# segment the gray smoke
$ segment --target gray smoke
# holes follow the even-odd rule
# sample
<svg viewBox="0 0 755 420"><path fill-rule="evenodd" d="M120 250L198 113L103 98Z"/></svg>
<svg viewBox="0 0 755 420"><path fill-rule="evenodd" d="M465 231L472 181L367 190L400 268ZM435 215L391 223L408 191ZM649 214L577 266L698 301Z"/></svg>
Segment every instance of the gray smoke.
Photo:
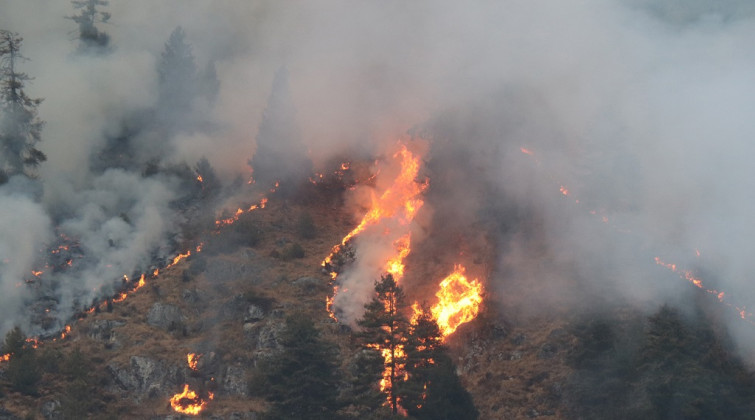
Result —
<svg viewBox="0 0 755 420"><path fill-rule="evenodd" d="M101 28L110 34L113 50L108 57L75 57L68 3L2 1L0 27L20 32L25 38L26 72L37 78L28 90L31 97L45 97L39 116L47 122L40 147L50 159L40 170L45 193L40 205L26 198L26 204L80 234L88 250L112 240L117 250L128 250L121 260L95 254L119 269L143 264L176 228L162 192L174 190L170 180L138 177L128 171L90 172L90 156L119 134L126 116L156 104L157 61L173 28L182 25L199 64L214 61L221 86L214 106L198 106L215 129L181 132L169 138L163 161L165 165L207 157L224 181L249 174L248 163L276 70L285 65L301 138L316 165L346 149L378 154L413 127L431 136L431 147L466 150L463 161L448 160L448 171L473 172L485 188L451 187L447 207L465 198L454 216L473 219L506 201L531 217L529 226L512 228L500 237L500 253L490 287L505 296L518 288L538 291L526 307L545 310L556 301L581 309L598 304L581 298L584 291L650 308L670 299L681 305L697 296L695 287L654 264L655 255L683 267L704 269L711 288L724 291L738 307L755 302L751 283L755 200L750 190L755 168L751 163L755 127L749 114L755 103L755 59L750 52L755 32L755 9L748 1L598 0L552 4L531 1L300 3L184 0L112 2L112 23ZM3 270L3 291L21 280L8 274L27 272L30 260L19 257ZM744 323L733 318L731 328L745 354L755 343L737 332ZM149 156L151 136L143 133L138 151ZM2 235L2 249L10 248L16 236ZM123 185L123 196L107 197L116 185ZM37 241L44 242L53 234L47 224L45 230ZM83 206L82 197L98 206Z"/></svg>

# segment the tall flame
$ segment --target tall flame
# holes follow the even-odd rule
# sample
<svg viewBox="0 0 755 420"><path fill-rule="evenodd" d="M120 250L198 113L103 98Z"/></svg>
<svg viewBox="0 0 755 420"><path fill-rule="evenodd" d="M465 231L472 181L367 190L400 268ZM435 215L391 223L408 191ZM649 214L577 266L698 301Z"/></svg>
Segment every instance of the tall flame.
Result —
<svg viewBox="0 0 755 420"><path fill-rule="evenodd" d="M465 268L461 265L456 265L453 272L440 283L439 290L436 294L438 301L431 309L431 313L436 320L444 338L456 331L459 326L474 319L479 312L482 301L482 284L476 279L469 281L465 275Z"/></svg>
<svg viewBox="0 0 755 420"><path fill-rule="evenodd" d="M358 225L354 228L336 245L332 249L330 254L322 262L322 267L328 267L336 253L338 253L347 242L367 229L388 220L394 220L401 226L408 226L412 221L424 203L421 196L427 187L427 182L416 182L421 166L421 157L413 153L405 144L401 144L398 151L391 156L400 164L400 171L390 186L379 195L375 194L371 195L371 206ZM405 233L393 242L393 255L388 257L383 266L383 271L391 273L396 281L400 280L404 273L404 260L411 251L411 231ZM326 298L326 307L332 319L337 320L332 308L335 297L341 290L334 284L333 296ZM338 273L331 272L331 278L335 282Z"/></svg>
<svg viewBox="0 0 755 420"><path fill-rule="evenodd" d="M203 355L194 353L188 353L187 356L187 361L188 365L191 370L196 371L198 370L198 366L199 358Z"/></svg>

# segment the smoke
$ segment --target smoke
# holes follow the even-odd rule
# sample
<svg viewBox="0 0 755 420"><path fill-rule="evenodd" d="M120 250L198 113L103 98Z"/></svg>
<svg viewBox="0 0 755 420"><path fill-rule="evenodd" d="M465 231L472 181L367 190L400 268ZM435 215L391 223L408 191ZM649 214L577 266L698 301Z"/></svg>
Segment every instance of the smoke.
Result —
<svg viewBox="0 0 755 420"><path fill-rule="evenodd" d="M246 175L276 70L285 65L301 139L316 165L347 149L377 155L410 129L432 141L426 158L432 180L428 198L434 212L432 230L472 230L472 220L496 221L497 229L483 233L497 249L488 285L502 297L527 293L520 310L536 311L559 305L577 309L593 308L596 295L601 302L626 301L649 308L671 299L680 304L694 299L695 287L654 264L653 256L708 273L709 287L725 291L738 306L754 305L750 276L755 199L750 191L755 170L751 160L755 128L749 115L755 96L755 59L750 52L755 31L753 7L747 1L593 0L555 5L529 1L481 2L337 2L329 4L193 0L112 2L112 23L100 27L111 36L113 51L105 57L75 55L75 24L61 17L72 14L69 4L31 1L2 3L0 26L25 36L23 70L37 79L26 89L31 97L45 97L39 116L47 122L40 147L50 158L41 168L42 202L26 199L25 205L44 209L38 216L77 233L92 259L92 275L82 276L81 286L96 286L97 278L116 277L147 264L155 250L164 249L178 226L168 203L179 195L176 178L138 176L156 141L162 144L161 165L166 167L207 157L225 182ZM171 31L181 24L200 68L213 60L221 86L214 104L199 104L184 124L206 128L163 135L143 114L158 103L156 65ZM135 167L118 171L90 170L91 159L124 133L124 128L141 127L133 151ZM3 290L9 290L29 271L30 258L17 257L3 269ZM733 318L731 326L744 352L755 348L755 343L739 333L742 321ZM25 200L2 195L3 222ZM53 236L50 223L33 225L42 230L32 249ZM0 249L15 249L16 233L0 237Z"/></svg>

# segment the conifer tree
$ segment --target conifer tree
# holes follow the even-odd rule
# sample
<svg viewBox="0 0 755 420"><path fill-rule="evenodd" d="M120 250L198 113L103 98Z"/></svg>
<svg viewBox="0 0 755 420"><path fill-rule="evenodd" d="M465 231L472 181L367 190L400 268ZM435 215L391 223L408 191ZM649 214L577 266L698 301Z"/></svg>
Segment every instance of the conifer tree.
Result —
<svg viewBox="0 0 755 420"><path fill-rule="evenodd" d="M77 23L79 27L79 34L78 39L80 40L79 51L84 52L97 52L106 51L108 47L110 39L109 35L103 31L100 31L96 26L97 23L107 23L111 16L108 12L99 11L97 7L109 5L109 1L103 0L72 0L71 2L75 10L79 10L78 14L67 17Z"/></svg>
<svg viewBox="0 0 755 420"><path fill-rule="evenodd" d="M469 394L460 382L447 349L443 344L443 336L429 309L424 307L418 317L413 320L409 333L406 346L407 359L406 364L407 380L399 386L399 392L402 403L408 414L418 419L448 419L476 419L479 415Z"/></svg>
<svg viewBox="0 0 755 420"><path fill-rule="evenodd" d="M285 327L281 336L282 352L274 356L263 365L265 393L272 406L269 418L282 419L301 419L328 420L333 419L337 408L338 379L336 358L337 352L333 346L322 339L311 318L303 314L296 314L287 318Z"/></svg>
<svg viewBox="0 0 755 420"><path fill-rule="evenodd" d="M7 333L0 353L5 354L11 354L11 358L7 363L5 374L15 390L28 395L35 395L37 392L37 384L41 378L41 372L38 359L36 355L36 349L26 344L26 338L23 332L18 326Z"/></svg>
<svg viewBox="0 0 755 420"><path fill-rule="evenodd" d="M39 164L47 159L45 154L35 147L41 139L41 131L44 124L37 116L37 108L43 99L30 99L24 91L24 83L31 79L28 75L17 70L18 62L25 59L20 51L23 39L16 33L0 30L0 179L4 179L17 174L24 174L28 176L34 176L33 171Z"/></svg>
<svg viewBox="0 0 755 420"><path fill-rule="evenodd" d="M388 372L385 376L384 389L388 396L392 414L398 414L399 404L397 392L403 377L403 369L406 359L404 351L409 328L409 322L404 313L407 307L402 289L397 284L391 274L385 274L375 286L376 295L365 307L365 312L363 318L357 322L362 329L358 336L365 347L381 350L386 355L384 365Z"/></svg>
<svg viewBox="0 0 755 420"><path fill-rule="evenodd" d="M179 26L172 31L163 51L158 66L158 113L169 122L177 122L173 120L188 112L191 108L192 102L197 93L197 70L191 46L187 43L185 31Z"/></svg>

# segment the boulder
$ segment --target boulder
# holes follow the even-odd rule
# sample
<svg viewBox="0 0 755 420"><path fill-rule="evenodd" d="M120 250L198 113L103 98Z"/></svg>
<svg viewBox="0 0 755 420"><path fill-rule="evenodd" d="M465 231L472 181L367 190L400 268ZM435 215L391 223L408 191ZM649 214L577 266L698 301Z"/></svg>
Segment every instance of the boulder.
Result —
<svg viewBox="0 0 755 420"><path fill-rule="evenodd" d="M264 319L265 315L264 310L260 307L251 303L247 308L244 317L244 323L256 322Z"/></svg>
<svg viewBox="0 0 755 420"><path fill-rule="evenodd" d="M176 366L168 366L157 360L142 356L132 356L128 365L122 368L114 364L108 365L107 370L113 379L116 390L126 391L134 397L137 402L146 398L165 397L171 396L178 390L185 381L183 370Z"/></svg>
<svg viewBox="0 0 755 420"><path fill-rule="evenodd" d="M241 396L245 397L248 396L248 389L246 375L244 369L238 366L228 366L225 372L222 384L224 392L230 395Z"/></svg>
<svg viewBox="0 0 755 420"><path fill-rule="evenodd" d="M126 321L110 320L98 319L93 322L89 329L88 336L93 339L107 343L113 344L117 341L112 329L126 325Z"/></svg>
<svg viewBox="0 0 755 420"><path fill-rule="evenodd" d="M149 325L163 329L167 331L174 331L183 329L184 325L184 318L179 308L173 305L158 302L153 305L148 314L147 318L147 322Z"/></svg>
<svg viewBox="0 0 755 420"><path fill-rule="evenodd" d="M45 420L63 420L64 417L61 411L61 405L60 401L56 400L50 400L43 403L41 407L40 411Z"/></svg>

